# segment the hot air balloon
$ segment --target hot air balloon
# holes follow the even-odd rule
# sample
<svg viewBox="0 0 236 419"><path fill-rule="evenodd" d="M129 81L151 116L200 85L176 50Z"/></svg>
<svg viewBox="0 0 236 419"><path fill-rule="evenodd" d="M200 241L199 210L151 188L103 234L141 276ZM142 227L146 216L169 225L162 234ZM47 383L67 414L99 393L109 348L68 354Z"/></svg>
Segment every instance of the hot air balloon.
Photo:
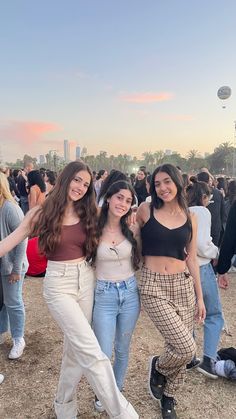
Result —
<svg viewBox="0 0 236 419"><path fill-rule="evenodd" d="M219 99L224 101L224 100L228 99L231 95L232 91L231 93L231 88L227 86L223 86L219 88L217 92L217 95ZM226 108L225 104L222 104L222 108L224 109Z"/></svg>

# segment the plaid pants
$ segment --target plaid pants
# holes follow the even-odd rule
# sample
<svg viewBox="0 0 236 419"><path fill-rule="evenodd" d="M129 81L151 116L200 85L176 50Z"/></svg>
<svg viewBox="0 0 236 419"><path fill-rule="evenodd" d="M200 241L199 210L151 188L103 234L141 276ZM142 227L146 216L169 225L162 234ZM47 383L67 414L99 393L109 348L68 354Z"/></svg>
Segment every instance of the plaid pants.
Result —
<svg viewBox="0 0 236 419"><path fill-rule="evenodd" d="M193 279L189 274L185 272L174 274L162 274L154 272L143 266L141 271L140 290L140 295L144 308L155 325L165 339L165 344L164 353L161 354L156 365L157 370L166 377L167 381L164 392L166 396L173 397L179 385L183 383L186 369L186 364L191 361L196 352L196 346L192 335L195 306L195 296L193 284Z"/></svg>

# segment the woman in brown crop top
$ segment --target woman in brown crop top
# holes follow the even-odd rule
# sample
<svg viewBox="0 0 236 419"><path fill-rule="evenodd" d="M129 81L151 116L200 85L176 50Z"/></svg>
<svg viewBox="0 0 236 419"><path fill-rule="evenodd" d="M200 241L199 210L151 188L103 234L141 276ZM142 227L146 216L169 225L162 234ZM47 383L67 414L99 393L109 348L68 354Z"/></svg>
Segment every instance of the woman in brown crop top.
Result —
<svg viewBox="0 0 236 419"><path fill-rule="evenodd" d="M54 403L57 419L75 419L77 414L76 392L78 384L83 374L87 378L97 396L105 408L110 418L128 419L139 418L133 407L118 390L110 361L102 351L90 325L92 314L95 280L94 272L88 261L91 259L97 245L96 233L97 219L97 210L91 172L88 166L81 161L76 161L68 164L58 177L55 187L41 207L36 207L29 211L19 227L4 240L0 242L0 257L9 251L29 235L38 235L40 248L48 258L48 264L44 284L44 295L48 308L64 334L64 347L62 364L56 398ZM71 234L67 234L70 229Z"/></svg>
<svg viewBox="0 0 236 419"><path fill-rule="evenodd" d="M140 291L141 299L145 309L153 322L165 339L165 351L159 356L153 356L150 361L149 378L149 388L151 396L155 399L161 401L162 418L177 419L174 396L177 388L183 381L187 363L191 361L196 351L195 343L192 335L195 306L195 296L197 303L197 318L199 322L203 322L205 317L205 309L202 294L196 248L196 223L195 216L190 214L187 207L183 190L183 182L180 173L176 167L170 164L165 164L156 168L152 176L150 188L152 203L141 203L137 213L137 220L141 229L142 240L146 242L143 250L144 262L141 273ZM188 227L189 233L185 244L183 239L178 240L178 234L183 234L183 230ZM173 247L173 236L179 247L181 243L183 248L174 253ZM153 232L157 231L156 241L160 241L159 246L155 246L155 237ZM148 233L153 246L148 246ZM151 230L147 228L149 223L152 223ZM183 257L185 250L188 257Z"/></svg>

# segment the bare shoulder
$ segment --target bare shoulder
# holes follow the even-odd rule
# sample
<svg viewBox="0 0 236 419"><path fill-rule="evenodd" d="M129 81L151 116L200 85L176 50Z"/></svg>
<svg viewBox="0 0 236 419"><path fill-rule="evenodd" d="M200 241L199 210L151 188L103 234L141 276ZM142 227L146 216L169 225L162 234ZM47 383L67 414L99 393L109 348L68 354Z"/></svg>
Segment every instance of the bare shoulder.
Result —
<svg viewBox="0 0 236 419"><path fill-rule="evenodd" d="M150 203L146 202L142 202L144 203L141 203L138 209L137 214L137 221L141 227L142 226L147 222L147 221L150 217Z"/></svg>

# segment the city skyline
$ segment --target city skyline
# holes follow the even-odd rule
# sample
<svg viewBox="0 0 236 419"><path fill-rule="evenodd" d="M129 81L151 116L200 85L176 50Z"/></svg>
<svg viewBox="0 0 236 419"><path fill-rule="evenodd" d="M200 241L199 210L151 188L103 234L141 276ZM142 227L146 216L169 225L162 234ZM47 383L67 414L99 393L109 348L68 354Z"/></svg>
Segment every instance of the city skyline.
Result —
<svg viewBox="0 0 236 419"><path fill-rule="evenodd" d="M89 154L98 154L100 150L107 150L109 155L127 154L139 157L146 151L154 152L165 149L175 150L184 156L193 148L203 154L207 152L212 153L215 147L224 142L235 143L236 97L234 40L236 35L234 20L236 5L234 1L206 0L195 3L184 0L168 2L149 0L147 4L136 0L113 2L106 0L95 2L72 1L59 3L54 0L36 3L26 0L9 2L4 2L1 8L0 24L2 59L0 84L2 105L0 121L0 137L1 153L5 161L14 161L26 154L37 156L44 154L51 149L63 155L63 140L68 139L71 145L71 154L75 155L75 146L86 147ZM233 95L224 103L217 98L217 90L224 85L230 85Z"/></svg>

